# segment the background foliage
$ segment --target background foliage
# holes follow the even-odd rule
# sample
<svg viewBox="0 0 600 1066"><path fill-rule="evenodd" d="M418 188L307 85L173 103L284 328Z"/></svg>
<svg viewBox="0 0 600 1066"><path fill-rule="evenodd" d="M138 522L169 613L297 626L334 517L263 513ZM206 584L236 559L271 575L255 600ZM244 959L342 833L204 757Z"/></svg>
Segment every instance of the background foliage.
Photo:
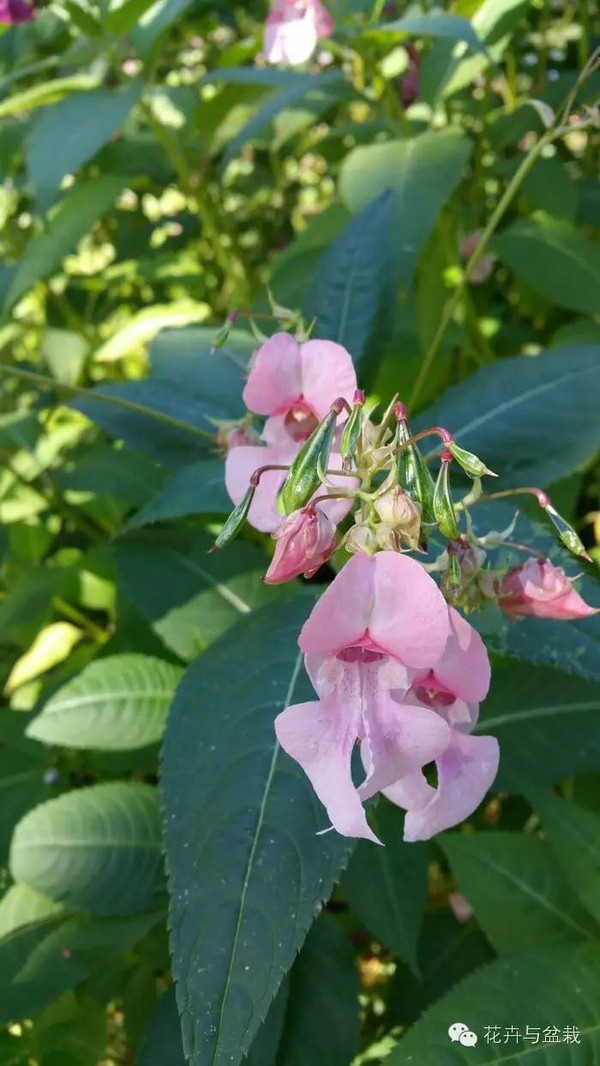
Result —
<svg viewBox="0 0 600 1066"><path fill-rule="evenodd" d="M499 737L502 754L498 791L465 827L425 844L402 844L402 816L384 802L374 815L386 849L315 834L324 817L302 774L276 747L272 724L278 709L309 694L295 642L315 589L263 586L269 538L250 532L227 553L206 554L227 505L214 421L241 417L244 370L256 340L242 321L219 352L210 353L216 331L230 309L268 310L267 282L278 302L316 316L315 336L338 339L352 351L362 380L384 400L397 390L420 411L415 424L445 423L511 484L542 484L579 529L596 559L600 363L598 130L574 128L540 145L544 130L590 56L597 27L595 2L458 0L449 9L335 0L336 35L304 71L257 65L265 4L177 0L56 0L0 37L1 380L0 449L2 708L0 747L0 1063L76 1066L127 1062L155 1066L203 1066L323 1066L486 1063L600 1063L600 621L511 623L488 612L473 617L494 656L493 684L478 727ZM486 1025L579 1027L582 1044L483 1043ZM509 192L492 237L487 279L465 285L463 237L485 227ZM514 534L573 570L537 513L525 509ZM476 1049L449 1043L447 1025L462 1019L481 1035ZM482 508L482 528L505 528L515 512L503 503ZM578 88L573 107L579 118L598 96L598 73ZM467 897L475 916L461 923L448 904L456 891ZM588 602L600 604L592 566L581 584ZM405 78L418 63L418 95L410 101ZM160 743L171 704L161 769L163 816L158 786ZM180 1025L170 975L178 981Z"/></svg>

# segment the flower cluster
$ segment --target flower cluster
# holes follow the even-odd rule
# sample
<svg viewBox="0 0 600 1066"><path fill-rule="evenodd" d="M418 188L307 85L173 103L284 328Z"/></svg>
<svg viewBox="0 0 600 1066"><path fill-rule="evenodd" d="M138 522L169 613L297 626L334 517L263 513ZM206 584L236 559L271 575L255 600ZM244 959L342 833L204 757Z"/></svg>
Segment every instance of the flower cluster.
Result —
<svg viewBox="0 0 600 1066"><path fill-rule="evenodd" d="M280 746L303 767L338 833L377 840L368 823L363 803L380 792L406 811L405 840L422 840L469 817L482 800L498 772L497 739L477 733L478 706L487 693L491 676L487 652L477 632L462 615L492 601L512 620L529 615L570 620L593 613L563 571L533 552L521 566L494 570L487 566L487 546L525 547L508 540L513 530L476 537L469 510L482 500L508 495L507 490L483 496L481 478L494 475L481 459L461 446L446 427L433 426L411 436L405 406L396 400L375 420L375 408L358 388L351 356L340 344L278 332L257 349L243 394L249 415L218 437L226 446L226 486L236 506L215 542L217 549L233 538L246 521L275 538L275 551L264 580L274 584L313 574L341 548L347 560L313 610L298 640L318 700L286 708L275 721ZM555 527L561 540L575 555L588 557L580 539L540 488L513 490L533 494ZM454 462L474 481L470 492L455 501L449 479ZM430 435L441 441L435 479L417 443ZM351 761L358 746L364 770L363 781L356 785ZM264 419L259 435L251 424L253 414Z"/></svg>

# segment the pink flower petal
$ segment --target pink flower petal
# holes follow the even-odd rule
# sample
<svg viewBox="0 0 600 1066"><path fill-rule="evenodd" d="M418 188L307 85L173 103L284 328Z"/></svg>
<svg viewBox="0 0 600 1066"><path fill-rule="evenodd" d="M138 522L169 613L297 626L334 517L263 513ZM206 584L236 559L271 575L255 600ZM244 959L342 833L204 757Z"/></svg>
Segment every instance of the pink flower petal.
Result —
<svg viewBox="0 0 600 1066"><path fill-rule="evenodd" d="M303 768L319 798L326 808L333 827L343 836L360 837L380 843L369 827L358 793L352 781L351 770L351 756L358 735L359 719L356 709L344 709L333 695L323 700L296 705L288 708L279 714L275 721L275 731L281 747Z"/></svg>
<svg viewBox="0 0 600 1066"><path fill-rule="evenodd" d="M432 790L429 785L426 792L421 783L417 784L413 794L405 781L384 790L384 794L394 803L407 808L404 835L406 841L426 840L438 833L460 823L475 811L484 798L498 773L499 749L496 738L489 736L468 736L455 731L445 753L437 760L438 774L438 788Z"/></svg>
<svg viewBox="0 0 600 1066"><path fill-rule="evenodd" d="M302 388L300 346L289 333L278 332L262 345L256 354L243 394L244 403L249 410L261 415L271 415L283 412L302 396Z"/></svg>
<svg viewBox="0 0 600 1066"><path fill-rule="evenodd" d="M363 636L369 625L374 593L374 578L373 558L362 553L353 555L317 602L300 633L299 646L306 653L335 653L345 647L354 644Z"/></svg>
<svg viewBox="0 0 600 1066"><path fill-rule="evenodd" d="M437 758L447 748L450 738L450 729L446 722L435 712L422 707L398 704L383 690L376 699L372 701L365 716L366 740L362 747L363 757L367 759L367 777L358 791L364 801L402 778Z"/></svg>
<svg viewBox="0 0 600 1066"><path fill-rule="evenodd" d="M415 560L395 552L383 551L371 558L374 569L374 594L369 629L372 639L405 665L416 668L430 666L442 655L449 633L448 608L443 597L434 581Z"/></svg>
<svg viewBox="0 0 600 1066"><path fill-rule="evenodd" d="M343 397L351 405L357 386L356 372L351 357L345 348L335 342L317 339L303 343L300 348L302 387L302 393L306 401L319 419L324 418L336 398Z"/></svg>
<svg viewBox="0 0 600 1066"><path fill-rule="evenodd" d="M450 608L450 636L443 655L433 668L435 676L441 682L461 700L477 703L483 700L487 694L489 688L491 672L487 651L479 634L454 608Z"/></svg>
<svg viewBox="0 0 600 1066"><path fill-rule="evenodd" d="M234 504L239 503L247 491L252 474L261 466L273 464L289 464L294 453L294 448L285 451L273 447L247 446L240 446L231 450L226 457L225 468L225 482L227 490ZM269 471L262 476L256 491L249 511L248 520L253 527L264 532L273 532L281 524L282 516L277 512L276 505L277 496L286 476L286 471Z"/></svg>

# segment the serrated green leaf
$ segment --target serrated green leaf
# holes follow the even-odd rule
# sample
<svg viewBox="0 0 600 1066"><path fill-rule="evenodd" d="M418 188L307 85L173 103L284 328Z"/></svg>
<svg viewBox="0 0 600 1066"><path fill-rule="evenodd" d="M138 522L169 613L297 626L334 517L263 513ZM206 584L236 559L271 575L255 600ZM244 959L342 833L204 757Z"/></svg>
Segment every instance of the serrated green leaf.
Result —
<svg viewBox="0 0 600 1066"><path fill-rule="evenodd" d="M35 808L22 818L15 829L10 852L10 867L13 878L28 885L51 898L99 915L129 914L156 906L163 892L159 798L156 789L133 781L100 784L67 793Z"/></svg>
<svg viewBox="0 0 600 1066"><path fill-rule="evenodd" d="M596 947L564 947L551 947L514 958L498 960L480 969L454 988L428 1011L399 1043L386 1060L386 1066L493 1066L572 1066L576 1063L594 1063L600 1053L600 953ZM451 1043L447 1029L460 1020L477 1034L477 1046L462 1046L459 1042ZM577 1044L563 1041L566 1027L577 1027L581 1033ZM499 1026L500 1042L486 1040L487 1027ZM558 1028L560 1039L556 1042L547 1042L543 1030ZM505 1029L512 1026L520 1031L519 1041L504 1038ZM535 1042L535 1027L539 1030L539 1042ZM526 1032L531 1033L528 1040L523 1039Z"/></svg>
<svg viewBox="0 0 600 1066"><path fill-rule="evenodd" d="M533 803L536 813L540 816L542 827L567 878L587 908L596 919L600 921L600 816L598 812L588 810L571 801L561 799L555 794L539 790L528 790L528 797Z"/></svg>
<svg viewBox="0 0 600 1066"><path fill-rule="evenodd" d="M231 508L231 501L226 492L224 481L224 463L222 459L216 458L189 465L176 472L163 490L153 497L134 515L128 520L125 529L130 530L158 522L163 522L189 515L202 514L227 513Z"/></svg>
<svg viewBox="0 0 600 1066"><path fill-rule="evenodd" d="M440 403L421 414L414 422L414 430L433 425L446 426L461 445L478 454L484 455L487 464L499 475L498 484L546 486L584 464L591 458L600 444L600 428L595 397L600 389L600 346L582 344L553 349L533 357L525 356L502 360L484 368L448 390ZM431 456L435 453L435 446L431 445L423 451Z"/></svg>
<svg viewBox="0 0 600 1066"><path fill-rule="evenodd" d="M582 906L558 864L548 843L538 838L514 832L499 831L484 833L447 833L440 836L439 842L448 858L461 890L473 906L477 919L496 950L503 954L515 954L544 943L584 940L600 941L600 929Z"/></svg>
<svg viewBox="0 0 600 1066"><path fill-rule="evenodd" d="M158 741L162 735L170 703L181 675L181 668L148 656L132 654L104 658L88 665L73 679L54 693L28 727L27 735L44 743L84 749L122 751L140 748Z"/></svg>
<svg viewBox="0 0 600 1066"><path fill-rule="evenodd" d="M277 746L272 721L283 707L310 697L310 687L297 646L297 636L312 600L302 597L265 608L239 623L191 667L179 688L165 735L162 771L171 898L170 911L171 942L185 1050L193 1066L235 1066L247 1050L318 909L328 895L352 845L335 834L315 835L327 821L303 773Z"/></svg>
<svg viewBox="0 0 600 1066"><path fill-rule="evenodd" d="M166 482L167 473L143 455L126 448L116 448L102 443L87 448L52 472L53 479L65 490L109 495L134 506L140 506L155 492L159 491Z"/></svg>
<svg viewBox="0 0 600 1066"><path fill-rule="evenodd" d="M377 940L396 954L415 971L417 970L417 943L426 900L426 879L429 848L427 844L407 844L403 842L403 813L383 800L377 808L373 824L376 832L386 847L375 848L366 841L360 841L343 876L341 888L355 914Z"/></svg>

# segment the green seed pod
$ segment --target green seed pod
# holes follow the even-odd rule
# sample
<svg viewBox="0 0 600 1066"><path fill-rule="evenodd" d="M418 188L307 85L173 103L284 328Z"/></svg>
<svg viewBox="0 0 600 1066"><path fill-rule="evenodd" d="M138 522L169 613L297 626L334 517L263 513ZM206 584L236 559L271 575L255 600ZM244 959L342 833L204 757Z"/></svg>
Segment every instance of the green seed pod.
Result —
<svg viewBox="0 0 600 1066"><path fill-rule="evenodd" d="M339 412L334 407L304 443L292 463L288 475L279 494L278 505L283 514L288 515L306 505L321 483L320 469L326 470L332 445L336 423Z"/></svg>
<svg viewBox="0 0 600 1066"><path fill-rule="evenodd" d="M460 533L451 494L449 480L449 466L451 459L450 453L445 451L442 455L442 460L434 492L433 503L433 509L440 532L451 540L459 539Z"/></svg>
<svg viewBox="0 0 600 1066"><path fill-rule="evenodd" d="M340 443L340 453L343 460L354 460L356 456L358 444L361 436L363 416L363 403L355 403L351 413L344 426Z"/></svg>
<svg viewBox="0 0 600 1066"><path fill-rule="evenodd" d="M421 504L421 522L427 524L435 523L433 503L435 485L427 464L415 444L410 444L400 450L397 455L396 468L398 482L409 494ZM397 447L410 439L410 434L406 420L400 420L397 425L396 442Z"/></svg>
<svg viewBox="0 0 600 1066"><path fill-rule="evenodd" d="M257 487L251 484L243 498L230 514L209 552L213 552L224 546L236 537L245 522Z"/></svg>
<svg viewBox="0 0 600 1066"><path fill-rule="evenodd" d="M549 502L544 508L557 532L561 540L565 545L575 556L582 557L588 560L590 559L589 555L577 533L573 528L555 509Z"/></svg>
<svg viewBox="0 0 600 1066"><path fill-rule="evenodd" d="M450 552L448 557L449 561L448 569L446 573L446 581L447 587L454 590L460 588L462 583L462 577L460 564L457 555Z"/></svg>
<svg viewBox="0 0 600 1066"><path fill-rule="evenodd" d="M489 469L476 455L468 451L457 445L455 441L451 441L446 444L447 448L465 472L472 478L480 478L485 475L497 476L494 472Z"/></svg>

